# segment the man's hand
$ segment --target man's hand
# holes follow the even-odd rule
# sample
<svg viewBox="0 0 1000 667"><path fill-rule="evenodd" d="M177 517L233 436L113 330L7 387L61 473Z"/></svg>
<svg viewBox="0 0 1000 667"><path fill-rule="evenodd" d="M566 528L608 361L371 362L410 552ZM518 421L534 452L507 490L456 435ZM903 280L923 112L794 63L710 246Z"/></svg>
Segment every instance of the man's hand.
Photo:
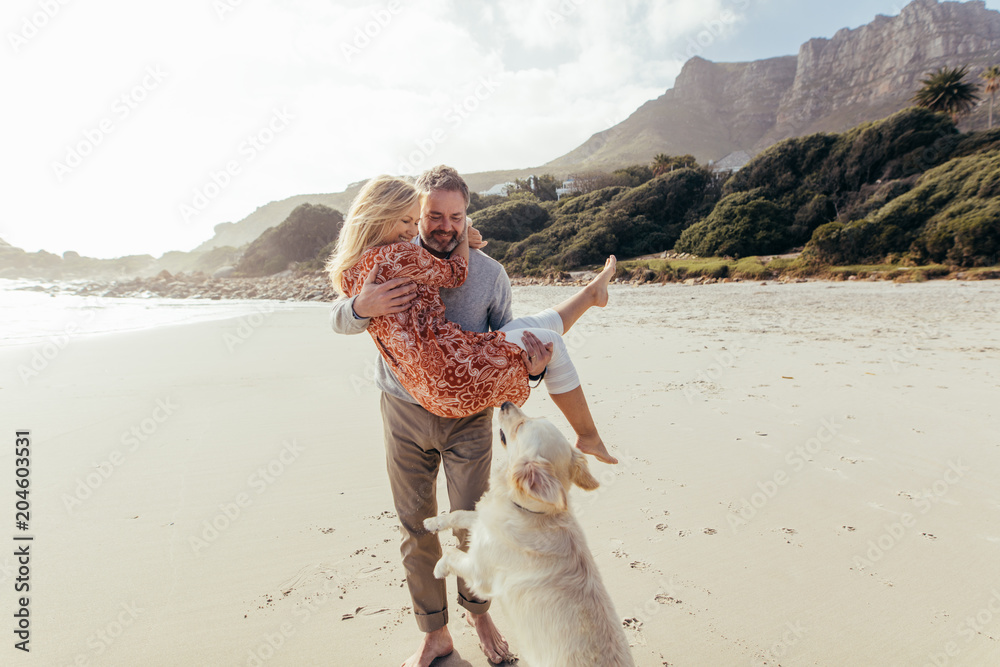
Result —
<svg viewBox="0 0 1000 667"><path fill-rule="evenodd" d="M484 241L481 232L470 224L469 224L467 228L469 247L473 249L480 249L485 247L488 245L488 241Z"/></svg>
<svg viewBox="0 0 1000 667"><path fill-rule="evenodd" d="M375 283L375 276L380 265L376 264L367 276L354 302L354 313L361 318L368 318L401 312L409 307L411 302L416 298L416 286L411 278L403 277L394 278L381 284Z"/></svg>
<svg viewBox="0 0 1000 667"><path fill-rule="evenodd" d="M543 344L539 338L529 331L525 331L522 337L525 349L521 352L521 356L529 375L536 376L542 373L549 363L552 356L553 343Z"/></svg>

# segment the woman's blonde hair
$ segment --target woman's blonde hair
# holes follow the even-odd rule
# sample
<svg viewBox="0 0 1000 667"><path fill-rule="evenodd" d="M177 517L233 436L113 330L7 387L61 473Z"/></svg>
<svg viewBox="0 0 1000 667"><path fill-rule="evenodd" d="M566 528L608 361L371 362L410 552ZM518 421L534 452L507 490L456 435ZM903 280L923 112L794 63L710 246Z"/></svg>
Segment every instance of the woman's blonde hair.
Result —
<svg viewBox="0 0 1000 667"><path fill-rule="evenodd" d="M369 180L354 199L339 235L335 249L325 265L334 287L342 294L346 293L341 282L344 272L356 264L366 249L381 243L388 232L419 200L419 194L415 187L405 180L392 176L382 175Z"/></svg>

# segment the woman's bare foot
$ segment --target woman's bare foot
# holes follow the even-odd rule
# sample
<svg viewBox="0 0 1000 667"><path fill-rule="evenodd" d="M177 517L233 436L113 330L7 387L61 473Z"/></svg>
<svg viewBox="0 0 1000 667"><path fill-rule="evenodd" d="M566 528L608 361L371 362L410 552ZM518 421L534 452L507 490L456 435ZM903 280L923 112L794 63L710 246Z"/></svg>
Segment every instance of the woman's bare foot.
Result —
<svg viewBox="0 0 1000 667"><path fill-rule="evenodd" d="M600 461L609 464L617 464L618 460L609 453L600 436L595 434L588 436L578 436L576 446L582 453L592 455Z"/></svg>
<svg viewBox="0 0 1000 667"><path fill-rule="evenodd" d="M403 663L400 667L428 667L436 659L450 654L453 650L453 642L447 627L447 625L439 629L425 634L419 649Z"/></svg>
<svg viewBox="0 0 1000 667"><path fill-rule="evenodd" d="M506 661L517 660L510 652L506 641L494 624L488 612L481 614L474 614L470 612L466 614L466 620L476 630L482 650L491 663L496 664Z"/></svg>
<svg viewBox="0 0 1000 667"><path fill-rule="evenodd" d="M592 294L595 306L600 307L605 307L609 301L608 286L616 271L616 258L613 254L606 260L605 267L584 289Z"/></svg>

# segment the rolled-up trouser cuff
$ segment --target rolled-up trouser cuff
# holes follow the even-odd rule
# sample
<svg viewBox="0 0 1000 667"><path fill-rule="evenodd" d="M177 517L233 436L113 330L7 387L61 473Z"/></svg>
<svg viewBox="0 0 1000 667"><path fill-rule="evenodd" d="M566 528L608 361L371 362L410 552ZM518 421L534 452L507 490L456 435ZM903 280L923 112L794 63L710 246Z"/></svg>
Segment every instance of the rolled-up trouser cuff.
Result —
<svg viewBox="0 0 1000 667"><path fill-rule="evenodd" d="M458 594L458 604L472 613L477 615L485 613L490 609L490 601L485 601L481 602L469 600L460 593Z"/></svg>
<svg viewBox="0 0 1000 667"><path fill-rule="evenodd" d="M443 611L431 614L421 614L415 613L414 616L419 629L425 633L429 633L439 629L447 625L448 619L448 609L443 610Z"/></svg>

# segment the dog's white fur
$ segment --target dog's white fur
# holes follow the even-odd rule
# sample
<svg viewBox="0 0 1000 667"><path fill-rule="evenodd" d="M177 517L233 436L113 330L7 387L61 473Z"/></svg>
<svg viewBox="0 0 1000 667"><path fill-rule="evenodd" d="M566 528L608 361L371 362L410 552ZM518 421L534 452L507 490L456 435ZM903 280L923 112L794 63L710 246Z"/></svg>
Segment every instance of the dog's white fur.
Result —
<svg viewBox="0 0 1000 667"><path fill-rule="evenodd" d="M546 419L531 419L510 402L501 407L499 421L508 452L506 468L495 471L490 488L472 511L457 511L425 520L425 527L433 532L455 527L470 529L469 553L449 548L436 565L435 576L442 579L451 574L462 577L476 594L499 605L517 649L532 667L634 666L625 635L579 524L568 509L567 494L572 483L590 491L598 486L583 455Z"/></svg>

